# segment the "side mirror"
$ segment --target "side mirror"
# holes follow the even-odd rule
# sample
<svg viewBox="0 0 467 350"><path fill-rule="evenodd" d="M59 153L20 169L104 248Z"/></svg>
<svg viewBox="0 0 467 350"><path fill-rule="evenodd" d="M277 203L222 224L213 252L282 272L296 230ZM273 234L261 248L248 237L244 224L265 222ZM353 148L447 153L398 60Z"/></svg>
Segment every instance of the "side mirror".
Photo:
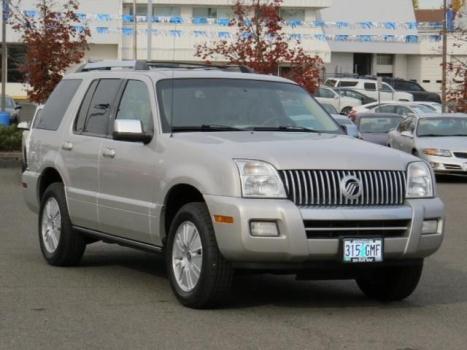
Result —
<svg viewBox="0 0 467 350"><path fill-rule="evenodd" d="M128 120L123 119L121 120L115 120L114 124L113 137L115 140L133 142L142 142L145 144L149 143L152 140L153 134L144 133L142 123L140 120Z"/></svg>
<svg viewBox="0 0 467 350"><path fill-rule="evenodd" d="M409 131L405 131L401 132L401 135L405 137L412 138L413 138L413 134Z"/></svg>
<svg viewBox="0 0 467 350"><path fill-rule="evenodd" d="M19 123L18 122L17 129L24 130L29 130L30 128L29 123L24 121Z"/></svg>

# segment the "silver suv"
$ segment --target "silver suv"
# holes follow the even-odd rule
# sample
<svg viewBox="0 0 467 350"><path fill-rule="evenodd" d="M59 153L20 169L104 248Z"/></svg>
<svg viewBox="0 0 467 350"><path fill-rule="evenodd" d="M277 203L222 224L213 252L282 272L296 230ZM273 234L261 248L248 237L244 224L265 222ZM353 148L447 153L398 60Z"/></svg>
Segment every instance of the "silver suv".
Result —
<svg viewBox="0 0 467 350"><path fill-rule="evenodd" d="M433 173L427 163L407 154L347 137L337 124L305 90L287 79L250 73L230 67L207 67L192 65L172 65L138 61L89 63L78 72L67 76L56 88L31 130L23 183L26 203L39 217L39 236L42 253L49 264L63 266L78 264L87 245L99 240L165 254L170 285L182 304L195 308L210 307L222 301L229 291L234 271L246 269L274 273L294 273L300 279L340 278L355 279L363 292L370 297L386 301L403 299L414 291L421 275L424 258L434 253L442 243L444 206L437 196Z"/></svg>

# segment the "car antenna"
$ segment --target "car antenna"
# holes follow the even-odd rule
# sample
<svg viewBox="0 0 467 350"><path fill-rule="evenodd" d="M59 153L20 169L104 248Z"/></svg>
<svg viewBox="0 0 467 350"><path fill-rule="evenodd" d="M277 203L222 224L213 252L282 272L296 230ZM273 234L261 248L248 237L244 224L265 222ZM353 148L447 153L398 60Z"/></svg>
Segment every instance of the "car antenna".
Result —
<svg viewBox="0 0 467 350"><path fill-rule="evenodd" d="M170 135L171 139L173 136L173 132L174 114L174 87L175 57L175 43L177 34L176 31L176 27L175 22L177 21L174 21L174 29L172 33L173 40L172 57L172 61L174 65L174 68L172 68L171 90L171 105L170 112L171 110L170 119Z"/></svg>

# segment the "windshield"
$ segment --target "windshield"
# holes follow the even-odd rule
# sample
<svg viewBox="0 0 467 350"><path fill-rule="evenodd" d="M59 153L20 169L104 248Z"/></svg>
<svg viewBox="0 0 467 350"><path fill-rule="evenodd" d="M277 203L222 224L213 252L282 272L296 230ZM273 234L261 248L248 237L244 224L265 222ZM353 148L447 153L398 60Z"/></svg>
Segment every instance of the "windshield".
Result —
<svg viewBox="0 0 467 350"><path fill-rule="evenodd" d="M454 136L467 136L467 117L441 117L439 118L428 118L420 119L417 130L417 134L419 137Z"/></svg>
<svg viewBox="0 0 467 350"><path fill-rule="evenodd" d="M330 114L338 114L338 112L334 106L326 103L322 103L321 106Z"/></svg>
<svg viewBox="0 0 467 350"><path fill-rule="evenodd" d="M302 88L294 84L241 79L217 79L194 78L186 79L161 80L157 85L157 89L164 132L197 131L270 130L295 131L302 130L332 133L341 133L339 127L315 100Z"/></svg>
<svg viewBox="0 0 467 350"><path fill-rule="evenodd" d="M401 119L396 117L366 117L360 118L359 129L361 133L387 133L391 130L397 127Z"/></svg>
<svg viewBox="0 0 467 350"><path fill-rule="evenodd" d="M427 113L435 113L436 111L437 110L433 107L426 105L418 104L416 105L412 105L410 106L415 112L420 114Z"/></svg>

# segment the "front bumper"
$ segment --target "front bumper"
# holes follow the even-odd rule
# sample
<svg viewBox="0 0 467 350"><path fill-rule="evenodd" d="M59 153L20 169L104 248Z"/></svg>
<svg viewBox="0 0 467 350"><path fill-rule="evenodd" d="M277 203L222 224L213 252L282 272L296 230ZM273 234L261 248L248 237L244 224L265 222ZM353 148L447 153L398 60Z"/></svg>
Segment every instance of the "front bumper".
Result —
<svg viewBox="0 0 467 350"><path fill-rule="evenodd" d="M467 175L467 159L463 158L449 157L426 156L426 155L422 157L432 165L433 171L437 174L462 174Z"/></svg>
<svg viewBox="0 0 467 350"><path fill-rule="evenodd" d="M427 257L435 252L440 246L443 240L444 212L444 206L439 198L407 200L404 206L396 207L351 207L323 208L299 208L289 200L250 199L204 195L205 199L211 215L230 216L234 218L233 224L217 223L213 220L214 228L218 245L221 252L226 259L233 262L250 263L278 262L283 263L299 263L311 261L324 261L337 262L341 261L340 252L340 238L307 238L304 220L326 220L333 221L356 220L410 220L410 225L405 233L401 236L384 238L384 260L416 259ZM250 234L250 220L276 221L280 233L280 237L255 237ZM439 220L437 232L429 234L422 234L422 226L425 219L435 219Z"/></svg>

